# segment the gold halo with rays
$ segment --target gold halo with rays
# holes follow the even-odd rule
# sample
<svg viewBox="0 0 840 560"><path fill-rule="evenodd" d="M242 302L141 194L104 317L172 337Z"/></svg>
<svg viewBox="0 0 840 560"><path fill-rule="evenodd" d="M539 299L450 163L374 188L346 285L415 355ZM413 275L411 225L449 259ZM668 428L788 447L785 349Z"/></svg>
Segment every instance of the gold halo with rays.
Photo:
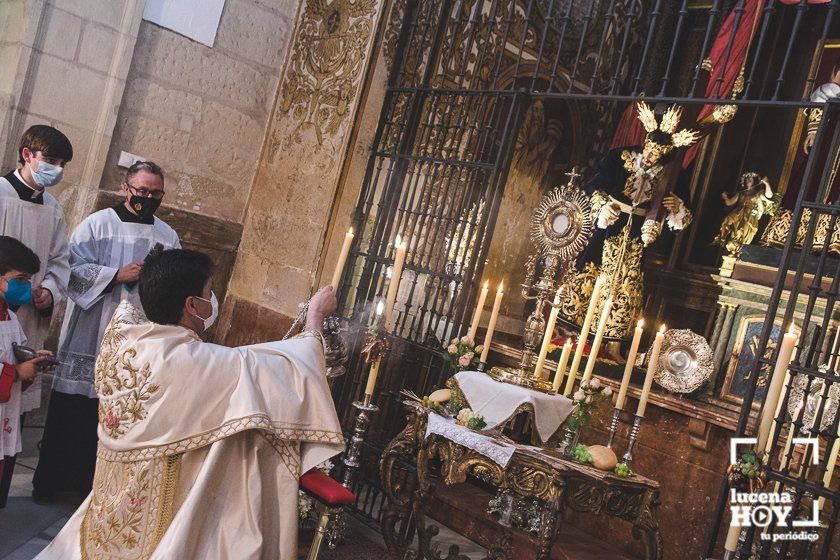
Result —
<svg viewBox="0 0 840 560"><path fill-rule="evenodd" d="M580 188L572 184L565 184L552 190L544 196L533 215L530 233L531 240L542 254L555 253L562 260L574 259L586 245L592 233L591 203L589 199Z"/></svg>

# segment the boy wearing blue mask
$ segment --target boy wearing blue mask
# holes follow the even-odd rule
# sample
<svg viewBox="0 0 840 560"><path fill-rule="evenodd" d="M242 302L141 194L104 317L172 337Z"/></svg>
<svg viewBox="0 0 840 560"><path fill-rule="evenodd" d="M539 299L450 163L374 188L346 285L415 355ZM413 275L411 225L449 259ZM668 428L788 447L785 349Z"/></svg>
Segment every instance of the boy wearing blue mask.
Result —
<svg viewBox="0 0 840 560"><path fill-rule="evenodd" d="M70 273L66 226L63 211L57 200L48 190L61 182L65 165L73 158L73 148L67 137L57 129L44 125L36 125L29 128L21 138L18 151L20 167L0 178L0 235L14 237L32 250L44 266L32 277L32 301L19 306L12 306L32 347L40 347L46 337L54 305L65 298ZM41 394L40 383L36 383L23 397L21 412L27 412L40 406Z"/></svg>
<svg viewBox="0 0 840 560"><path fill-rule="evenodd" d="M52 354L43 350L40 357L17 364L13 350L13 344L26 345L26 337L12 308L26 305L31 299L32 294L30 278L40 270L40 260L30 249L16 239L0 235L0 364L2 368L0 372L0 509L5 506L17 453L21 452L20 422L20 407L22 395L35 378L44 361Z"/></svg>

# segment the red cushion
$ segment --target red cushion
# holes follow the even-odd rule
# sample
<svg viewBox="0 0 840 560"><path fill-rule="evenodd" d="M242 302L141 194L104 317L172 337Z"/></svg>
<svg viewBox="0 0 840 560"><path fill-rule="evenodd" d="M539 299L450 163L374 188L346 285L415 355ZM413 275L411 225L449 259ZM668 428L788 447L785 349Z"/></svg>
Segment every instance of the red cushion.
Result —
<svg viewBox="0 0 840 560"><path fill-rule="evenodd" d="M300 486L305 492L326 505L332 507L352 504L355 500L354 494L334 479L317 469L312 469L300 477Z"/></svg>

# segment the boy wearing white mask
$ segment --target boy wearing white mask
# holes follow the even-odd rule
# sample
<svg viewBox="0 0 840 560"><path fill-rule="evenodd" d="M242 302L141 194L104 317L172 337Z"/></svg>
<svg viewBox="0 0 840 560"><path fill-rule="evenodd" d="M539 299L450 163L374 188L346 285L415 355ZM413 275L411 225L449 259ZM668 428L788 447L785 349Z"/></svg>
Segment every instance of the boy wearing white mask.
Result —
<svg viewBox="0 0 840 560"><path fill-rule="evenodd" d="M180 248L179 236L167 223L154 215L164 196L164 173L153 161L136 162L128 169L122 188L125 200L114 207L101 210L90 215L77 226L70 237L70 277L68 291L69 298L58 346L58 358L60 365L56 368L38 465L33 480L33 498L46 501L59 492L68 491L87 494L91 489L96 461L98 402L94 381L94 368L97 352L107 326L120 302L126 300L139 309L141 305L136 287L143 261L153 248L166 249Z"/></svg>
<svg viewBox="0 0 840 560"><path fill-rule="evenodd" d="M44 125L36 125L29 128L21 138L18 151L20 168L0 178L0 234L16 238L34 251L42 264L40 271L32 279L32 297L30 302L14 310L32 347L41 347L46 337L54 305L64 299L70 274L66 226L63 211L55 197L45 190L61 182L64 167L73 158L73 148L67 137L57 129ZM40 382L36 384L22 395L21 413L39 408L41 400Z"/></svg>

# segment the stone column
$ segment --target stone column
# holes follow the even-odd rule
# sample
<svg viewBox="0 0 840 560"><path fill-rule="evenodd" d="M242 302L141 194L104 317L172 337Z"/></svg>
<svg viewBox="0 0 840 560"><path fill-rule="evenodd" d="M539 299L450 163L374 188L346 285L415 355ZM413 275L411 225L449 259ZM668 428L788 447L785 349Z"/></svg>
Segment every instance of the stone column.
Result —
<svg viewBox="0 0 840 560"><path fill-rule="evenodd" d="M321 256L327 226L350 140L384 2L380 0L361 3L334 2L329 5L313 0L304 0L301 5L289 53L263 147L262 156L246 213L243 236L231 282L222 325L227 325L239 314L235 308L256 305L276 313L278 322L295 315L298 303L305 300L314 286L316 269ZM220 338L230 341L223 333Z"/></svg>
<svg viewBox="0 0 840 560"><path fill-rule="evenodd" d="M738 305L728 304L723 304L724 308L724 317L718 340L714 350L713 361L714 372L719 372L725 355L726 348L728 345Z"/></svg>

